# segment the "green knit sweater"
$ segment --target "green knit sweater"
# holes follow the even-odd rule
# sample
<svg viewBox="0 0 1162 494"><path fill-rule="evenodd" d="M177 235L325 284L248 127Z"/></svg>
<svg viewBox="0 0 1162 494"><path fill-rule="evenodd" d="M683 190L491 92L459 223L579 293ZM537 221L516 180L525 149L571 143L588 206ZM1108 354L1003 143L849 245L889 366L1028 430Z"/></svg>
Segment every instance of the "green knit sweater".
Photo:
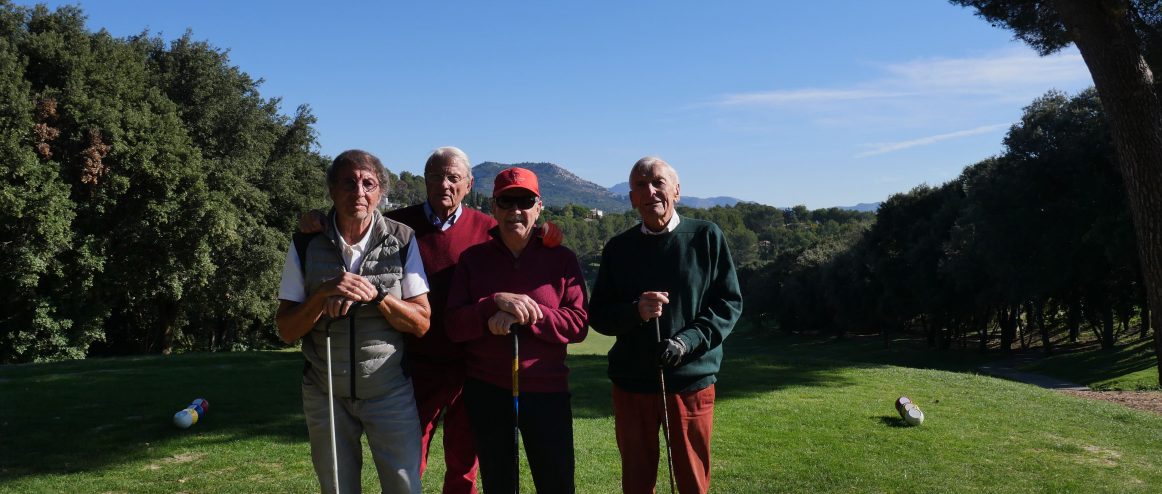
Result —
<svg viewBox="0 0 1162 494"><path fill-rule="evenodd" d="M608 376L618 387L631 392L650 393L659 391L657 368L657 339L654 322L641 320L636 307L636 301L644 291L666 291L670 302L664 307L660 322L661 338L677 337L685 343L689 351L677 368L666 369L667 392L693 392L714 384L723 357L722 344L742 313L742 298L734 266L722 232L715 223L682 217L675 231L659 235L644 235L639 224L611 239L604 248L599 272L589 306L590 325L595 331L618 338L608 354Z"/></svg>

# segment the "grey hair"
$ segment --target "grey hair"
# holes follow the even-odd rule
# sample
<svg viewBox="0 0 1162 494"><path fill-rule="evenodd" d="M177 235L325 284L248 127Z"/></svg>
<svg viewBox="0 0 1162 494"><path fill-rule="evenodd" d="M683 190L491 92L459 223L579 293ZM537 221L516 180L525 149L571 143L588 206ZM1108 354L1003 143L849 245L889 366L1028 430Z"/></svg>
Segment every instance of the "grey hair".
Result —
<svg viewBox="0 0 1162 494"><path fill-rule="evenodd" d="M375 207L380 208L386 206L388 199L388 191L390 187L390 180L387 169L383 165L380 159L368 152L352 148L339 154L326 169L326 179L328 187L328 196L330 196L330 187L337 185L339 171L348 167L359 170L371 171L375 174L381 190L380 201Z"/></svg>
<svg viewBox="0 0 1162 494"><path fill-rule="evenodd" d="M654 171L657 168L661 168L661 173L671 179L676 184L680 184L679 176L675 169L668 163L659 157L655 156L647 156L638 160L632 167L629 175L631 184L635 174L643 174Z"/></svg>
<svg viewBox="0 0 1162 494"><path fill-rule="evenodd" d="M439 147L431 153L424 167L425 175L429 172L431 168L448 163L457 162L463 165L465 169L468 173L466 178L471 178L471 162L465 152L456 147L451 146Z"/></svg>

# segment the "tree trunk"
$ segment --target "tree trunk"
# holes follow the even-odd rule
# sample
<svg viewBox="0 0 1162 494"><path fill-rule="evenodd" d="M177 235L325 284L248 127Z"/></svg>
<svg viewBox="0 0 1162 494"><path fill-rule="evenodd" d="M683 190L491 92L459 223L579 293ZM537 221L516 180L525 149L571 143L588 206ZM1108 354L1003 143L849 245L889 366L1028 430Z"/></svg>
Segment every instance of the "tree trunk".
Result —
<svg viewBox="0 0 1162 494"><path fill-rule="evenodd" d="M1011 307L1007 306L998 311L998 322L1001 328L1000 341L1000 350L1004 353L1009 353L1016 336L1016 315L1018 310L1015 306Z"/></svg>
<svg viewBox="0 0 1162 494"><path fill-rule="evenodd" d="M1141 307L1140 314L1140 337L1143 341L1149 337L1151 325L1151 311L1148 304L1144 303Z"/></svg>
<svg viewBox="0 0 1162 494"><path fill-rule="evenodd" d="M1102 350L1113 350L1115 341L1115 332L1116 328L1115 323L1114 312L1111 307L1103 308L1102 315L1102 319L1100 341Z"/></svg>
<svg viewBox="0 0 1162 494"><path fill-rule="evenodd" d="M982 317L978 317L974 316L971 320L972 322L977 328L979 339L979 351L983 353L987 352L990 338L989 329L989 325L990 317L986 316Z"/></svg>
<svg viewBox="0 0 1162 494"><path fill-rule="evenodd" d="M1120 327L1120 333L1123 338L1127 336L1130 330L1129 327L1130 319L1132 316L1132 307L1125 310L1120 309L1117 311L1118 323Z"/></svg>
<svg viewBox="0 0 1162 494"><path fill-rule="evenodd" d="M1153 86L1153 76L1142 55L1141 44L1128 16L1129 2L1125 0L1053 0L1052 4L1057 10L1090 71L1112 133L1134 223L1139 256L1148 300L1152 307L1162 307L1162 192L1162 128L1162 105ZM1160 382L1162 386L1162 342L1156 345Z"/></svg>
<svg viewBox="0 0 1162 494"><path fill-rule="evenodd" d="M147 352L167 355L172 354L174 338L174 331L177 323L178 307L177 303L169 301L159 302L157 324L156 330L147 343Z"/></svg>
<svg viewBox="0 0 1162 494"><path fill-rule="evenodd" d="M1038 301L1026 304L1026 311L1028 319L1028 331L1031 333L1036 332L1040 335L1043 349L1046 355L1052 355L1052 345L1049 331L1044 322L1043 314L1044 310L1044 302Z"/></svg>
<svg viewBox="0 0 1162 494"><path fill-rule="evenodd" d="M1068 310L1068 323L1069 339L1070 343L1076 343L1078 340L1080 332L1081 319L1080 312L1080 303L1076 301L1071 301Z"/></svg>
<svg viewBox="0 0 1162 494"><path fill-rule="evenodd" d="M1156 353L1159 357L1160 362L1158 368L1160 386L1162 384L1162 330L1160 330L1160 319L1162 319L1162 311L1150 310L1151 322L1153 327L1155 348Z"/></svg>
<svg viewBox="0 0 1162 494"><path fill-rule="evenodd" d="M1021 352L1027 351L1028 347L1026 326L1022 323L1021 314L1024 309L1023 304L1014 305L1014 328L1016 340L1020 345Z"/></svg>

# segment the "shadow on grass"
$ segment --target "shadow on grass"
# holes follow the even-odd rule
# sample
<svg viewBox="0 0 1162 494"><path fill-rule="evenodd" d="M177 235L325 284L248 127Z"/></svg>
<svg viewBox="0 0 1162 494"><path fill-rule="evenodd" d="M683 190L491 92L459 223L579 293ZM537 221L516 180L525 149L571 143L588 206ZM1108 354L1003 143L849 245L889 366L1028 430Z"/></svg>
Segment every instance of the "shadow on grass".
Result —
<svg viewBox="0 0 1162 494"><path fill-rule="evenodd" d="M777 358L769 352L754 351L756 343L765 346L770 343L739 340L736 344L728 338L725 361L722 366L716 392L718 400L729 400L767 392L790 386L841 386L851 384L837 379L832 375L825 375L828 368L848 365L839 361L828 361L806 364L800 359ZM607 358L603 355L570 355L568 361L571 371L570 384L573 396L572 401L573 415L577 418L603 418L612 416L611 384L607 376Z"/></svg>
<svg viewBox="0 0 1162 494"><path fill-rule="evenodd" d="M905 428L909 426L903 419L897 416L884 415L882 416L874 416L868 417L874 421L878 421L882 425L895 428Z"/></svg>
<svg viewBox="0 0 1162 494"><path fill-rule="evenodd" d="M1133 373L1157 367L1157 358L1154 352L1152 340L1137 340L1124 345L1120 345L1109 351L1095 350L1064 353L1040 359L1031 365L1022 367L1022 370L1045 373L1069 379L1089 385L1104 381L1117 379Z"/></svg>
<svg viewBox="0 0 1162 494"><path fill-rule="evenodd" d="M839 387L859 384L837 376L834 370L842 368L870 368L890 365L960 371L975 369L980 363L997 359L998 355L983 355L966 352L940 352L928 351L921 340L898 340L887 348L879 337L850 337L838 340L830 338L787 336L757 331L746 331L733 333L726 341L725 356L718 378L717 400L729 400L743 398L791 387L807 387L814 386ZM606 357L602 355L570 355L568 362L572 371L570 382L573 393L573 415L579 418L601 418L612 416L610 383L606 375Z"/></svg>
<svg viewBox="0 0 1162 494"><path fill-rule="evenodd" d="M0 484L26 476L99 470L112 465L170 455L174 447L253 441L305 445L308 436L302 419L300 394L301 354L289 352L255 352L100 359L59 363L0 367L0 436L5 444L0 450ZM892 364L946 369L969 368L976 364L962 353L919 352L903 343L886 349L878 338L835 340L778 336L754 332L739 332L729 338L717 392L720 400L734 400L794 386L855 386L832 372L838 368L864 368ZM604 355L571 355L569 359L575 418L606 418L612 415L611 394ZM200 396L211 402L207 415L189 430L179 430L171 426L172 415Z"/></svg>
<svg viewBox="0 0 1162 494"><path fill-rule="evenodd" d="M252 352L229 354L199 354L162 357L104 359L0 368L0 433L6 447L0 448L0 478L9 480L30 475L98 470L108 465L156 457L156 451L176 442L196 440L198 444L225 443L247 438L266 437L275 442L305 442L307 435L301 412L300 385L301 355L290 352ZM209 410L198 423L185 431L172 426L172 415L200 396L210 401Z"/></svg>

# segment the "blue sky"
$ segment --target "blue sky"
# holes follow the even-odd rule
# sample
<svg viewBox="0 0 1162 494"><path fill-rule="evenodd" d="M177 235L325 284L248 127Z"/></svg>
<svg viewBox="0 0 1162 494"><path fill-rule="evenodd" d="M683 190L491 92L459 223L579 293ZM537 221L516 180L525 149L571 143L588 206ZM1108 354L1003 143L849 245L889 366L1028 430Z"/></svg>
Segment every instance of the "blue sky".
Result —
<svg viewBox="0 0 1162 494"><path fill-rule="evenodd" d="M79 4L88 16L88 27L122 37L146 30L172 40L191 29L193 37L229 51L231 62L263 82L262 96L281 98L285 114L306 103L317 117L320 151L330 157L348 148L363 148L379 156L391 170L419 172L430 150L447 144L462 147L475 162L554 162L604 187L622 182L635 159L658 154L679 169L684 195L704 197L726 195L777 206L829 207L880 201L923 183L937 185L955 177L966 166L1002 151L1001 138L1031 101L1052 88L1073 94L1093 83L1075 48L1044 58L967 10L940 0L858 1L594 1L394 2L85 0L50 4Z"/></svg>

